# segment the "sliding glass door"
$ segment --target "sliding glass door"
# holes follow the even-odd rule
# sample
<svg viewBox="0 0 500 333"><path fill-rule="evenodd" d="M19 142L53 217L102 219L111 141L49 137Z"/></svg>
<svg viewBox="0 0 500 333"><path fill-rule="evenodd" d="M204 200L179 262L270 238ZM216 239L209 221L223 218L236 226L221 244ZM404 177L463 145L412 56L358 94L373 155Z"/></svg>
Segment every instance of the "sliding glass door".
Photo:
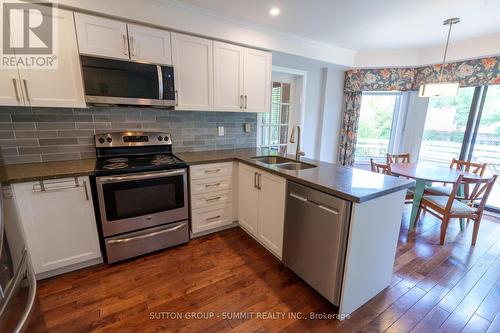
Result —
<svg viewBox="0 0 500 333"><path fill-rule="evenodd" d="M494 86L489 86L486 90L483 106L476 127L477 128L473 133L471 148L468 156L470 160L476 162L487 163L487 168L484 175L488 177L496 174L500 174L500 85ZM500 210L500 180L498 180L494 186L487 203L489 206Z"/></svg>
<svg viewBox="0 0 500 333"><path fill-rule="evenodd" d="M449 165L453 158L483 163L487 163L486 177L499 173L500 167L500 85L460 88L458 95L453 97L431 97L429 101L419 157L420 161L445 165ZM487 204L489 208L500 211L500 181L496 182Z"/></svg>

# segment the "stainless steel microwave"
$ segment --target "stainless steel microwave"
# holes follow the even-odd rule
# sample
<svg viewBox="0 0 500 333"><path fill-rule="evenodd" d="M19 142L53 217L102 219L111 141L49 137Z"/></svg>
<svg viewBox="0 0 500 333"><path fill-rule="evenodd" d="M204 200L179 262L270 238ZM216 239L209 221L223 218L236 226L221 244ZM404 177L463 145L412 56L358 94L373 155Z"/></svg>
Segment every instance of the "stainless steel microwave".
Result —
<svg viewBox="0 0 500 333"><path fill-rule="evenodd" d="M81 61L86 103L92 104L140 105L146 106L150 105L157 106L174 106L176 97L174 85L174 71L172 66L159 65L144 63L87 56L80 56Z"/></svg>

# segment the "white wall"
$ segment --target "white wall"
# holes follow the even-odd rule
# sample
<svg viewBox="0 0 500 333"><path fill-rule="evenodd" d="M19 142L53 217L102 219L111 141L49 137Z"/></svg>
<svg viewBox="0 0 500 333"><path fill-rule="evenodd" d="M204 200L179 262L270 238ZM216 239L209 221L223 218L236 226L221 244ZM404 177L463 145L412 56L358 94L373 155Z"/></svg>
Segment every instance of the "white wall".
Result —
<svg viewBox="0 0 500 333"><path fill-rule="evenodd" d="M355 57L355 68L362 68L387 67L415 67L441 63L444 50L444 40L443 44L433 47L418 49L392 50L372 51L359 51ZM458 61L490 56L495 56L500 55L500 34L496 34L453 43L450 43L446 61Z"/></svg>
<svg viewBox="0 0 500 333"><path fill-rule="evenodd" d="M304 121L302 133L302 150L306 153L306 157L323 160L329 162L336 162L342 105L343 87L344 69L334 65L314 60L278 52L273 52L273 65L278 66L291 68L307 72Z"/></svg>

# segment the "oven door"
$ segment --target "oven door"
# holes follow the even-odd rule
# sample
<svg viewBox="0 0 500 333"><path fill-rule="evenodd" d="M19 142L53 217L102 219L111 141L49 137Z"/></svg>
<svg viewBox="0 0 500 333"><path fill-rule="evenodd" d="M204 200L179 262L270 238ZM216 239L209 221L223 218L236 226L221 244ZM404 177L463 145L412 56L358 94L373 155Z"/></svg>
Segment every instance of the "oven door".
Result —
<svg viewBox="0 0 500 333"><path fill-rule="evenodd" d="M187 182L187 169L177 169L175 170L97 177L96 182L102 230L105 237L173 222L188 219Z"/></svg>

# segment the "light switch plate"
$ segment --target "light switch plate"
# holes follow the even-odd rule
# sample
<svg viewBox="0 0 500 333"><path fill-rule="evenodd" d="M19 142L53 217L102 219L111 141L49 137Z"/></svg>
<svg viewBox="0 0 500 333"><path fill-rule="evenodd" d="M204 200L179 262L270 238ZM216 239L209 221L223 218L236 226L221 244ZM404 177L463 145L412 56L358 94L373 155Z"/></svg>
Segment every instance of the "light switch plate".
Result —
<svg viewBox="0 0 500 333"><path fill-rule="evenodd" d="M222 126L218 126L217 129L218 136L223 136L225 135L224 131L224 127Z"/></svg>
<svg viewBox="0 0 500 333"><path fill-rule="evenodd" d="M249 123L245 123L244 126L244 132L249 133L251 130L251 124Z"/></svg>

